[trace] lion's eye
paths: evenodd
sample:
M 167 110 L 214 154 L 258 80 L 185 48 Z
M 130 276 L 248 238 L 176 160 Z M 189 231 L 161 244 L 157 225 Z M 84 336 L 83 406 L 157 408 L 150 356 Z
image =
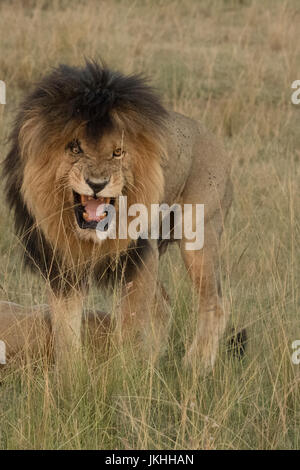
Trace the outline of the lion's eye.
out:
M 82 153 L 84 153 L 83 152 L 80 146 L 80 142 L 77 140 L 73 140 L 73 141 L 69 143 L 67 147 L 71 150 L 72 153 L 76 155 Z
M 125 152 L 121 150 L 123 149 L 120 148 L 118 148 L 114 150 L 113 153 L 113 157 L 116 158 L 122 158 L 122 156 L 123 156 Z

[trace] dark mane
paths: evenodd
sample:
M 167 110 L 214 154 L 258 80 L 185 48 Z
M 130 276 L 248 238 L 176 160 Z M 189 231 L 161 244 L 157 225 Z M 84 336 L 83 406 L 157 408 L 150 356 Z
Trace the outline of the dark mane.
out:
M 125 76 L 118 72 L 113 71 L 89 60 L 84 67 L 73 67 L 65 65 L 61 65 L 43 78 L 26 98 L 20 108 L 14 127 L 10 136 L 11 148 L 3 163 L 3 175 L 5 182 L 5 193 L 8 204 L 14 215 L 16 232 L 20 236 L 24 247 L 26 263 L 33 268 L 37 268 L 46 276 L 57 276 L 59 268 L 50 245 L 44 236 L 36 226 L 34 216 L 30 214 L 21 194 L 21 189 L 23 181 L 24 163 L 21 154 L 19 139 L 20 130 L 29 117 L 34 115 L 45 122 L 44 132 L 40 137 L 46 141 L 50 139 L 59 140 L 66 126 L 74 121 L 74 127 L 84 123 L 87 135 L 94 138 L 99 138 L 103 132 L 113 127 L 113 111 L 125 115 L 130 113 L 136 117 L 135 128 L 138 130 L 147 127 L 159 135 L 164 127 L 167 112 L 162 105 L 159 98 L 143 77 L 139 75 Z
M 147 80 L 140 75 L 125 76 L 120 73 L 101 66 L 94 61 L 87 61 L 85 67 L 73 67 L 66 65 L 61 65 L 48 75 L 43 78 L 37 85 L 33 93 L 29 95 L 24 104 L 24 110 L 37 107 L 48 115 L 49 119 L 53 122 L 67 123 L 71 120 L 85 122 L 88 135 L 95 137 L 99 137 L 103 130 L 113 126 L 111 111 L 124 112 L 134 111 L 152 126 L 159 128 L 163 125 L 167 114 L 153 88 L 148 85 Z

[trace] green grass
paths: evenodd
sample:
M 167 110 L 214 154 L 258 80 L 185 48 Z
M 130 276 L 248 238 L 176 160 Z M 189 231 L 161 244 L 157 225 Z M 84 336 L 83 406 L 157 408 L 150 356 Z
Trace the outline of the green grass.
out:
M 125 360 L 123 353 L 112 348 L 107 357 L 88 351 L 71 391 L 63 393 L 56 388 L 52 369 L 38 364 L 14 364 L 0 371 L 0 449 L 86 449 L 90 448 L 113 449 L 300 449 L 300 367 L 291 363 L 292 341 L 300 339 L 299 300 L 300 261 L 299 250 L 299 160 L 300 156 L 299 107 L 290 105 L 291 83 L 299 77 L 300 50 L 297 46 L 300 9 L 297 1 L 225 1 L 168 0 L 80 2 L 55 1 L 25 2 L 4 0 L 0 6 L 0 79 L 7 83 L 7 105 L 0 107 L 1 161 L 9 148 L 6 141 L 18 102 L 34 80 L 59 63 L 83 63 L 83 57 L 103 57 L 109 65 L 126 73 L 144 71 L 159 89 L 167 105 L 204 122 L 222 139 L 233 160 L 234 203 L 228 218 L 220 252 L 224 301 L 231 314 L 230 326 L 237 330 L 246 327 L 249 339 L 246 357 L 240 362 L 226 353 L 226 340 L 231 334 L 230 328 L 222 343 L 215 369 L 211 375 L 201 378 L 183 370 L 180 360 L 193 328 L 194 316 L 192 294 L 176 250 L 172 249 L 165 257 L 161 272 L 172 298 L 173 319 L 168 349 L 158 365 Z M 0 298 L 29 305 L 45 302 L 45 288 L 40 279 L 21 269 L 22 261 L 9 213 L 3 201 L 0 205 Z M 110 302 L 93 289 L 88 300 L 91 307 L 109 308 Z

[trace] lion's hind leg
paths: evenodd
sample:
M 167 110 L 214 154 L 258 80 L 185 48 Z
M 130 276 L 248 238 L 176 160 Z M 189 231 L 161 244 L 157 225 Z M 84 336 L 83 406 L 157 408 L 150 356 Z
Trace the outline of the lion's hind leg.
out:
M 192 281 L 196 294 L 197 323 L 196 332 L 191 344 L 187 349 L 184 359 L 185 366 L 202 366 L 201 373 L 211 369 L 214 365 L 218 349 L 219 341 L 224 332 L 228 317 L 227 313 L 223 310 L 218 293 L 217 271 L 218 249 L 218 238 L 215 233 L 209 233 L 211 229 L 205 229 L 205 236 L 206 242 L 201 250 L 190 251 L 185 249 L 185 241 L 183 240 L 181 247 L 182 254 L 186 268 Z

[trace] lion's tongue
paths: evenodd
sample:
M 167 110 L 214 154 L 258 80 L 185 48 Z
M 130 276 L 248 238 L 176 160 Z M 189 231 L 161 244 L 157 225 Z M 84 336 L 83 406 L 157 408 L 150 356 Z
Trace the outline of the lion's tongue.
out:
M 82 201 L 82 205 L 84 206 L 85 211 L 84 218 L 89 221 L 100 221 L 103 216 L 105 212 L 105 200 L 104 198 L 100 198 L 98 199 L 94 199 L 86 200 Z

